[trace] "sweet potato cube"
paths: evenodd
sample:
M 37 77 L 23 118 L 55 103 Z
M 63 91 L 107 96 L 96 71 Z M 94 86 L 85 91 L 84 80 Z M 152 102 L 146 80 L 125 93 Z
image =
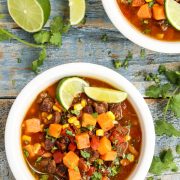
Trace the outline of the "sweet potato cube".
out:
M 81 176 L 79 171 L 77 167 L 77 171 L 76 169 L 68 169 L 69 176 L 69 180 L 81 180 Z
M 100 144 L 98 148 L 98 151 L 100 154 L 101 155 L 107 154 L 106 153 L 111 151 L 112 148 L 110 140 L 106 138 L 108 137 L 105 136 L 100 139 Z
M 77 145 L 77 149 L 80 149 L 89 148 L 90 146 L 89 134 L 87 133 L 82 133 L 75 136 L 75 137 Z
M 151 7 L 150 9 L 147 3 L 143 5 L 139 8 L 139 9 L 137 13 L 137 16 L 141 19 L 151 18 L 152 16 Z
M 117 152 L 115 151 L 111 151 L 109 152 L 108 152 L 105 154 L 101 156 L 101 159 L 105 161 L 114 161 L 115 160 L 117 156 Z
M 27 146 L 23 147 L 24 150 L 28 152 L 29 156 L 27 157 L 34 157 L 35 155 L 34 150 L 34 146 L 29 144 L 30 145 L 25 145 Z
M 77 166 L 78 168 L 79 158 L 73 151 L 70 151 L 64 156 L 63 161 L 64 165 L 69 168 L 72 169 L 76 168 Z
M 34 118 L 30 119 L 29 119 L 25 121 L 25 131 L 28 133 L 36 133 L 41 131 L 40 119 Z
M 144 3 L 145 5 L 145 0 L 132 0 L 131 6 L 132 5 L 134 7 L 138 7 L 143 5 Z
M 106 113 L 102 113 L 104 114 L 101 114 L 98 116 L 97 121 L 102 129 L 105 131 L 107 131 L 113 128 L 114 127 L 113 120 L 109 118 L 109 117 Z
M 48 132 L 49 135 L 53 137 L 58 138 L 60 135 L 62 128 L 63 127 L 59 124 L 50 124 Z
M 91 114 L 85 113 L 84 113 L 82 117 L 82 127 L 95 126 L 96 124 L 96 120 Z
M 156 20 L 161 20 L 166 19 L 165 14 L 164 6 L 163 6 L 156 4 L 152 7 L 153 13 L 153 18 Z

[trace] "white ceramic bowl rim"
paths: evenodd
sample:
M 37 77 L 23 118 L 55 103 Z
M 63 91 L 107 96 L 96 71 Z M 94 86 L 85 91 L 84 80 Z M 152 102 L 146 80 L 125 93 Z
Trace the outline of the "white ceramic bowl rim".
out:
M 128 21 L 124 16 L 121 11 L 117 3 L 117 0 L 102 0 L 103 5 L 106 12 L 108 16 L 114 25 L 123 35 L 136 44 L 140 46 L 154 51 L 166 53 L 180 53 L 180 42 L 174 42 L 162 41 L 154 39 L 145 35 L 138 30 L 134 27 Z
M 102 66 L 88 63 L 69 63 L 71 64 L 66 64 L 55 67 L 48 70 L 39 75 L 26 85 L 16 99 L 11 109 L 7 120 L 5 134 L 5 145 L 7 158 L 11 169 L 16 179 L 20 180 L 24 179 L 29 180 L 33 179 L 33 177 L 25 163 L 23 156 L 22 157 L 21 143 L 20 139 L 21 135 L 21 124 L 26 113 L 28 109 L 39 93 L 45 89 L 52 84 L 64 77 L 71 76 L 82 76 L 95 78 L 109 83 L 115 87 L 123 90 L 128 93 L 128 99 L 131 103 L 135 109 L 140 120 L 141 127 L 142 131 L 142 145 L 140 158 L 137 166 L 131 175 L 129 179 L 138 180 L 144 179 L 149 169 L 153 156 L 155 144 L 155 135 L 153 122 L 152 117 L 147 105 L 142 97 L 135 87 L 127 80 L 122 76 L 114 71 Z

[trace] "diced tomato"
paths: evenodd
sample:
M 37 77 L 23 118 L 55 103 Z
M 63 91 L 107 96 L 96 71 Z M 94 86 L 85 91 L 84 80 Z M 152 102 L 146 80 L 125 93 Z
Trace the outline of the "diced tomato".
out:
M 92 136 L 90 146 L 91 144 L 91 148 L 94 150 L 97 150 L 100 144 L 99 138 L 96 136 Z
M 59 151 L 55 151 L 53 154 L 53 156 L 54 160 L 57 164 L 62 162 L 63 158 L 63 154 Z
M 68 147 L 68 150 L 71 151 L 75 151 L 76 149 L 77 148 L 75 143 L 71 142 Z
M 112 142 L 118 141 L 117 142 L 117 143 L 121 143 L 125 142 L 124 136 L 121 136 L 118 132 L 114 131 L 111 136 L 110 139 Z
M 89 171 L 87 173 L 88 176 L 92 176 L 95 171 L 95 167 L 91 166 L 93 167 L 90 167 Z

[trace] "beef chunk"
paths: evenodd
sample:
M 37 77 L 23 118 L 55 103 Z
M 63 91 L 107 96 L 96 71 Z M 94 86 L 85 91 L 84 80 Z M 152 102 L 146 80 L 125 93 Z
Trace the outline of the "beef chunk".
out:
M 119 124 L 115 129 L 115 132 L 116 130 L 118 134 L 119 133 L 123 136 L 127 135 L 129 132 L 130 130 L 128 129 L 130 128 L 124 127 Z
M 39 104 L 43 102 L 42 101 L 49 95 L 45 92 L 41 92 L 43 93 L 40 93 L 37 99 L 37 103 Z
M 122 117 L 122 108 L 120 103 L 116 104 L 111 104 L 110 108 L 110 112 L 111 110 L 115 116 L 116 120 L 120 120 Z
M 83 112 L 90 114 L 94 113 L 93 112 L 93 109 L 91 105 L 88 105 L 83 108 Z
M 45 150 L 49 151 L 53 148 L 54 144 L 55 143 L 50 140 L 50 139 L 46 139 L 44 144 L 45 146 L 44 145 Z
M 44 170 L 42 171 L 44 172 L 48 172 L 46 173 L 54 174 L 56 170 L 56 164 L 54 160 L 51 160 L 51 158 L 44 158 L 46 159 L 42 159 L 39 163 L 39 167 Z
M 68 175 L 66 174 L 68 174 L 68 170 L 66 166 L 63 164 L 59 164 L 56 169 L 56 174 L 61 178 L 59 179 L 66 180 L 68 179 Z
M 121 143 L 116 146 L 117 150 L 118 157 L 119 156 L 123 156 L 123 155 L 126 151 L 128 147 L 128 143 L 126 142 L 122 142 L 124 143 Z
M 52 110 L 54 103 L 53 99 L 49 97 L 46 97 L 42 102 L 40 105 L 40 110 L 44 112 L 48 112 L 48 113 L 52 112 Z
M 68 137 L 66 136 L 62 136 L 62 138 L 61 136 L 57 142 L 56 140 L 56 144 L 61 152 L 65 152 L 67 150 L 70 143 L 70 141 Z
M 104 113 L 108 111 L 108 104 L 105 102 L 100 103 L 94 102 L 93 105 L 95 109 L 95 111 L 99 114 L 100 114 Z
M 54 123 L 59 124 L 61 119 L 61 115 L 60 112 L 55 111 L 53 114 L 53 119 Z

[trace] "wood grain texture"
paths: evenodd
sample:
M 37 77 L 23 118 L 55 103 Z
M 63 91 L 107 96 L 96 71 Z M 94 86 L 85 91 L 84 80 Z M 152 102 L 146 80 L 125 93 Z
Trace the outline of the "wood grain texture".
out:
M 0 179 L 3 178 L 7 178 L 8 180 L 12 180 L 14 179 L 12 174 L 8 166 L 8 165 L 5 153 L 4 140 L 4 132 L 6 120 L 11 106 L 14 100 L 2 99 L 0 101 L 0 111 L 0 130 L 1 128 L 0 135 Z M 160 137 L 156 136 L 156 142 L 155 155 L 158 155 L 162 150 L 170 148 L 173 150 L 174 158 L 175 156 L 175 161 L 180 168 L 179 156 L 176 154 L 175 149 L 176 145 L 180 143 L 180 138 L 162 136 Z M 155 120 L 161 117 L 162 110 L 164 106 L 165 101 L 163 100 L 155 100 L 149 99 L 145 101 L 148 103 L 148 104 L 153 116 L 154 120 Z M 173 172 L 166 172 L 162 175 L 161 179 L 164 180 L 178 180 L 180 171 L 180 169 L 179 170 L 178 172 L 176 172 L 175 176 L 172 176 Z M 168 118 L 166 119 L 170 119 L 170 121 L 176 128 L 180 129 L 180 121 L 172 116 L 173 115 L 168 114 Z M 158 176 L 156 177 L 155 175 L 155 179 L 156 179 L 160 178 Z M 152 174 L 148 174 L 149 177 Z
M 86 24 L 71 28 L 69 32 L 63 36 L 63 44 L 61 48 L 48 47 L 47 54 L 49 55 L 41 68 L 41 72 L 42 72 L 50 68 L 61 64 L 75 62 L 88 62 L 103 65 L 115 70 L 112 62 L 114 58 L 123 60 L 127 54 L 129 49 L 133 54 L 133 58 L 130 62 L 128 70 L 122 69 L 116 70 L 116 71 L 124 76 L 134 84 L 140 92 L 144 95 L 144 89 L 153 83 L 151 82 L 145 82 L 142 72 L 156 72 L 159 65 L 163 64 L 171 69 L 178 69 L 180 66 L 180 55 L 166 54 L 158 53 L 147 50 L 145 59 L 140 59 L 140 52 L 142 48 L 129 41 L 112 25 L 102 7 L 101 0 L 86 0 L 87 5 Z M 37 49 L 30 48 L 11 39 L 10 41 L 0 42 L 0 180 L 12 180 L 14 179 L 8 165 L 5 153 L 4 140 L 4 132 L 5 124 L 9 110 L 14 100 L 8 98 L 15 98 L 25 85 L 36 76 L 30 69 L 31 62 L 38 57 L 39 50 Z M 33 42 L 32 35 L 19 29 L 8 14 L 7 5 L 7 0 L 0 0 L 0 14 L 4 15 L 5 19 L 0 19 L 0 26 L 5 27 L 20 37 L 30 42 Z M 180 138 L 162 136 L 160 137 L 156 137 L 156 144 L 155 155 L 157 155 L 161 150 L 171 148 L 173 149 L 175 160 L 180 168 L 180 159 L 175 152 L 175 148 L 177 144 L 180 144 Z M 68 0 L 51 0 L 52 8 L 51 18 L 57 15 L 68 17 Z M 147 102 L 151 110 L 154 120 L 156 120 L 162 116 L 162 112 L 165 101 L 163 100 L 158 100 L 146 99 Z M 160 177 L 154 177 L 155 179 L 170 180 L 180 180 L 180 170 L 177 173 L 167 172 Z M 175 118 L 169 113 L 167 118 L 176 128 L 180 128 L 180 120 Z M 102 42 L 101 38 L 103 34 L 107 34 L 108 38 L 108 42 Z M 20 63 L 16 63 L 19 57 L 23 61 Z M 49 20 L 45 27 L 47 29 L 49 25 Z M 148 176 L 152 176 L 149 173 Z

